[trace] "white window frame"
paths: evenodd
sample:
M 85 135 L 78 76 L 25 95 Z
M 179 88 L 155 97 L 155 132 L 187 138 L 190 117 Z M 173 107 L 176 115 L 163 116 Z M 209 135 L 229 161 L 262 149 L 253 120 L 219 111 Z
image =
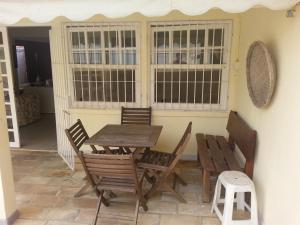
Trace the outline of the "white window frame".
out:
M 141 91 L 140 57 L 141 53 L 140 44 L 140 23 L 132 22 L 119 22 L 75 23 L 65 23 L 64 28 L 65 42 L 67 47 L 66 52 L 67 73 L 68 73 L 69 92 L 70 106 L 73 108 L 100 108 L 107 109 L 120 108 L 121 106 L 132 107 L 136 107 L 140 106 L 141 102 Z M 102 61 L 105 57 L 104 35 L 104 31 L 110 31 L 110 29 L 117 30 L 119 36 L 122 31 L 131 30 L 135 30 L 136 52 L 136 64 L 94 64 L 73 64 L 72 61 L 73 58 L 72 51 L 73 50 L 72 45 L 71 32 L 80 32 L 97 31 L 101 31 L 101 51 Z M 116 69 L 123 69 L 124 71 L 127 69 L 135 70 L 135 102 L 124 102 L 102 101 L 76 101 L 74 93 L 73 69 L 85 69 L 94 71 L 98 70 L 103 71 L 107 70 L 110 71 Z M 121 41 L 119 37 L 119 47 L 115 49 L 121 51 L 123 48 L 120 44 Z M 85 47 L 84 51 L 88 53 L 89 48 Z M 84 36 L 86 45 L 87 47 L 87 40 L 86 35 Z M 88 59 L 86 53 L 86 61 Z M 98 51 L 98 48 L 93 49 Z M 126 50 L 129 50 L 126 46 Z
M 232 20 L 220 20 L 216 21 L 212 20 L 213 21 L 166 21 L 150 22 L 148 27 L 150 39 L 149 43 L 150 55 L 149 53 L 150 62 L 150 87 L 149 85 L 150 93 L 149 99 L 151 106 L 155 109 L 165 109 L 184 110 L 217 111 L 223 111 L 227 110 L 228 100 L 229 71 L 230 67 L 230 54 L 231 48 L 232 26 Z M 207 29 L 211 28 L 215 29 L 220 28 L 224 28 L 224 41 L 223 60 L 224 64 L 208 64 L 204 62 L 204 64 L 152 64 L 153 51 L 155 50 L 154 45 L 154 32 L 157 31 L 184 30 L 188 31 L 192 28 L 197 29 L 203 28 L 206 30 L 205 35 L 204 56 L 204 61 L 207 57 L 207 51 L 208 34 Z M 222 74 L 220 98 L 219 104 L 189 103 L 161 103 L 155 102 L 155 92 L 154 94 L 155 86 L 155 69 L 169 69 L 171 70 L 175 68 L 186 69 L 186 70 L 193 69 L 222 69 Z M 169 35 L 169 48 L 171 48 L 171 44 L 173 40 L 171 35 Z M 183 28 L 179 29 L 180 25 Z

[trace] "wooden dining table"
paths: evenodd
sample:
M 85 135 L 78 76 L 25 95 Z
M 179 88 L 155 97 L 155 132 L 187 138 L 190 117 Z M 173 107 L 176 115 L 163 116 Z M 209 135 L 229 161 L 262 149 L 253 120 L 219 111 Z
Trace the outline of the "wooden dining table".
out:
M 162 126 L 154 125 L 122 125 L 108 124 L 101 129 L 97 132 L 91 137 L 87 140 L 86 140 L 84 144 L 102 146 L 105 150 L 109 151 L 109 147 L 120 147 L 134 149 L 134 151 L 139 149 L 152 148 L 156 145 L 162 129 Z

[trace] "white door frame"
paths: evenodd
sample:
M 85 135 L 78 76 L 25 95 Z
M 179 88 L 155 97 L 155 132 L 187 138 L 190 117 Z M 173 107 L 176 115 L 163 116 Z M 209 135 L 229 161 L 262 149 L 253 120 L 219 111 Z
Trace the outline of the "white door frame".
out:
M 8 37 L 7 27 L 0 26 L 0 40 L 2 36 L 2 41 L 0 41 L 0 51 L 3 53 L 0 53 L 0 68 L 1 80 L 3 84 L 4 95 L 4 99 L 6 110 L 6 117 L 8 125 L 9 141 L 11 147 L 20 147 L 20 141 L 19 130 L 17 121 L 16 106 L 14 90 L 14 85 L 12 69 L 9 38 Z

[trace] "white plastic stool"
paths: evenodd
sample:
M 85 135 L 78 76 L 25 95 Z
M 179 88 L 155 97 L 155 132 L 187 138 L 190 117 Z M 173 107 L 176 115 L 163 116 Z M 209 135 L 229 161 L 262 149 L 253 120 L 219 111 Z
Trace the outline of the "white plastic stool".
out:
M 254 185 L 251 179 L 245 174 L 241 172 L 237 171 L 224 171 L 219 175 L 216 186 L 213 200 L 212 209 L 212 213 L 215 211 L 218 217 L 221 221 L 223 225 L 258 225 L 257 208 L 257 203 L 255 189 Z M 251 214 L 250 219 L 246 220 L 233 220 L 232 216 L 234 207 L 233 208 L 235 201 L 237 204 L 237 209 L 245 211 L 245 206 Z M 246 203 L 245 198 L 245 192 L 251 192 L 251 207 Z M 223 185 L 225 189 L 225 199 L 221 199 L 221 185 Z M 224 207 L 223 214 L 219 211 L 218 204 L 224 203 Z M 235 197 L 235 192 L 236 194 L 236 200 Z

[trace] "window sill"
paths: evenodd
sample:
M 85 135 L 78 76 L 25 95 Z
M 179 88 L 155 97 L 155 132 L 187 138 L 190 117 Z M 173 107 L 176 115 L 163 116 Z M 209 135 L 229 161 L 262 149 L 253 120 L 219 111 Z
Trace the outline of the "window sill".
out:
M 229 111 L 226 110 L 222 111 L 200 111 L 180 110 L 162 110 L 152 109 L 152 113 L 153 117 L 186 117 L 217 118 L 227 118 L 228 116 Z M 120 116 L 122 110 L 118 109 L 98 109 L 78 108 L 72 108 L 68 111 L 72 114 L 96 115 L 103 115 L 108 116 L 106 115 L 116 116 Z

